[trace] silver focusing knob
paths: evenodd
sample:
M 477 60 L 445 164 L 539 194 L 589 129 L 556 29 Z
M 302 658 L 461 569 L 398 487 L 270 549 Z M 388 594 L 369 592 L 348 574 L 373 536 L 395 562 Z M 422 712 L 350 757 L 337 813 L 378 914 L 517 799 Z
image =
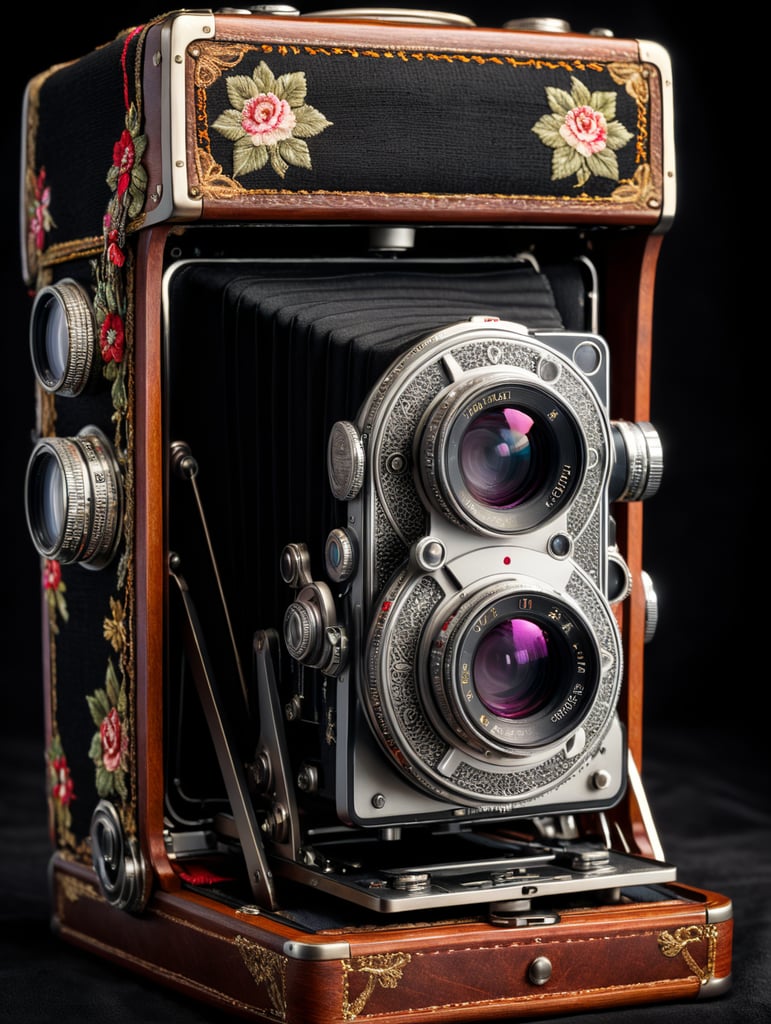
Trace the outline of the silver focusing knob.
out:
M 618 420 L 612 422 L 616 452 L 616 460 L 613 473 L 614 481 L 612 500 L 631 502 L 643 500 L 651 497 L 658 491 L 663 473 L 663 450 L 658 433 L 650 423 Z
M 659 614 L 658 609 L 658 600 L 651 577 L 644 569 L 641 573 L 641 578 L 645 599 L 645 616 L 644 643 L 648 643 L 653 637 L 657 628 Z
M 291 656 L 299 661 L 305 662 L 312 659 L 319 646 L 320 640 L 321 623 L 317 607 L 303 601 L 295 601 L 287 608 L 284 618 L 284 637 L 287 648 Z
M 527 31 L 561 33 L 567 33 L 571 32 L 571 27 L 569 22 L 563 19 L 552 17 L 539 17 L 525 17 L 506 21 L 503 26 L 504 29 L 514 31 Z
M 335 582 L 343 582 L 353 575 L 356 560 L 353 540 L 346 530 L 337 527 L 331 531 L 327 539 L 325 550 L 325 563 L 328 576 Z
M 356 497 L 360 490 L 364 479 L 365 463 L 365 454 L 360 434 L 354 424 L 348 421 L 339 421 L 331 428 L 327 453 L 327 464 L 330 486 L 334 497 L 342 501 L 348 501 Z

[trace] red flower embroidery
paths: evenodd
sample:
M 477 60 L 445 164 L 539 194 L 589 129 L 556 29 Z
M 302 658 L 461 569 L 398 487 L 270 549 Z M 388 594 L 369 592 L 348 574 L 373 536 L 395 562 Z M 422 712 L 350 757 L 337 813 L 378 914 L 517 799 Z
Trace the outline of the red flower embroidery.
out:
M 119 268 L 123 266 L 125 262 L 125 254 L 118 243 L 119 235 L 118 230 L 111 230 L 108 235 L 108 241 L 107 254 L 109 259 L 115 266 Z
M 46 559 L 43 570 L 43 583 L 44 589 L 55 591 L 58 589 L 61 582 L 61 564 L 56 560 Z
M 53 759 L 51 765 L 54 781 L 52 787 L 52 796 L 57 802 L 66 807 L 75 799 L 74 789 L 74 785 L 65 756 L 61 755 Z
M 120 768 L 122 758 L 126 751 L 126 740 L 122 732 L 122 724 L 117 710 L 113 707 L 100 726 L 100 732 L 102 747 L 102 758 L 104 766 L 107 771 L 114 772 Z
M 118 174 L 117 187 L 117 193 L 119 197 L 123 196 L 129 187 L 131 178 L 131 171 L 134 164 L 135 156 L 134 142 L 129 131 L 124 129 L 118 142 L 114 144 L 113 155 L 113 165 L 117 170 Z
M 105 318 L 100 331 L 100 344 L 102 357 L 105 362 L 113 361 L 117 363 L 122 362 L 125 344 L 125 336 L 123 320 L 117 313 L 108 313 Z

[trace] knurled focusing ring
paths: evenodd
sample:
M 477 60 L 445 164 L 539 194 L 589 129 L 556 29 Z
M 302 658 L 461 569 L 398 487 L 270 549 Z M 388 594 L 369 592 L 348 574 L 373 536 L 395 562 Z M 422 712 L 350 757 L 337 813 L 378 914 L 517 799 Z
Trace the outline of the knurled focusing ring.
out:
M 30 319 L 30 351 L 34 372 L 40 384 L 46 391 L 72 398 L 82 393 L 94 379 L 98 367 L 96 333 L 93 311 L 88 292 L 74 280 L 65 279 L 41 290 L 36 297 Z
M 98 428 L 88 425 L 75 437 L 49 437 L 38 440 L 28 463 L 25 492 L 27 523 L 35 547 L 41 555 L 65 564 L 77 562 L 95 570 L 109 564 L 114 555 L 122 533 L 123 496 L 119 468 L 110 443 Z

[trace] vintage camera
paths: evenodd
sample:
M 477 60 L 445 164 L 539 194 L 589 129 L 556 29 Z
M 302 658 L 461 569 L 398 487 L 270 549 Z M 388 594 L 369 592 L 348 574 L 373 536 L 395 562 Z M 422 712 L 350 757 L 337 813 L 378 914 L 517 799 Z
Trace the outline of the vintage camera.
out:
M 641 505 L 658 490 L 664 464 L 660 440 L 647 415 L 652 280 L 661 233 L 672 213 L 668 73 L 661 49 L 523 23 L 488 32 L 452 15 L 379 11 L 308 15 L 270 10 L 173 13 L 28 88 L 26 276 L 37 284 L 29 338 L 39 389 L 38 432 L 25 480 L 28 526 L 44 566 L 52 822 L 59 852 L 51 876 L 58 892 L 75 876 L 100 896 L 105 926 L 59 900 L 57 910 L 84 944 L 106 943 L 114 913 L 127 917 L 122 949 L 142 946 L 141 919 L 161 907 L 169 931 L 219 915 L 249 969 L 282 939 L 284 961 L 346 959 L 315 930 L 317 920 L 388 936 L 391 921 L 420 930 L 426 950 L 443 948 L 449 919 L 463 944 L 482 941 L 479 929 L 558 929 L 576 906 L 591 909 L 603 934 L 610 914 L 637 901 L 682 913 L 638 777 L 643 647 L 656 630 L 656 596 L 642 562 Z M 113 144 L 98 246 L 54 204 L 62 97 L 74 109 L 92 96 L 91 60 L 117 76 L 102 102 Z M 446 147 L 458 96 L 489 98 L 493 75 L 500 97 L 460 162 L 420 160 L 416 139 Z M 396 88 L 415 100 L 397 152 L 371 120 L 379 97 Z M 258 1006 L 239 981 L 218 982 L 219 1002 Z M 153 952 L 157 966 L 198 985 L 163 942 Z M 526 996 L 519 990 L 485 996 L 500 1008 Z M 495 142 L 517 110 L 510 148 Z M 363 104 L 352 124 L 343 86 Z M 77 169 L 87 207 L 90 166 Z

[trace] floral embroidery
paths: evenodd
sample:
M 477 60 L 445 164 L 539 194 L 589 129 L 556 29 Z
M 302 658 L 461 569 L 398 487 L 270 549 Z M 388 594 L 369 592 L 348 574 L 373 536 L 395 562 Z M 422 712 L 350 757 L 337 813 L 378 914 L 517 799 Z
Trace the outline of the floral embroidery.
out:
M 571 76 L 572 92 L 550 86 L 545 89 L 552 113 L 542 116 L 532 129 L 542 142 L 554 150 L 552 161 L 552 181 L 575 175 L 578 187 L 583 186 L 592 175 L 619 180 L 619 169 L 615 151 L 627 144 L 634 137 L 616 118 L 616 93 L 609 91 L 591 92 L 580 80 Z
M 103 625 L 103 633 L 104 637 L 112 646 L 116 653 L 120 653 L 126 646 L 126 633 L 125 610 L 121 602 L 111 596 L 110 603 L 112 614 L 112 618 L 105 618 Z
M 307 86 L 305 72 L 288 73 L 276 78 L 263 60 L 250 76 L 238 75 L 226 77 L 226 87 L 232 108 L 224 111 L 213 123 L 214 128 L 233 142 L 233 176 L 238 177 L 263 168 L 269 162 L 276 174 L 283 178 L 290 165 L 311 170 L 310 152 L 305 139 L 318 135 L 333 123 L 315 108 L 305 103 Z
M 126 339 L 125 321 L 127 309 L 125 286 L 121 272 L 126 262 L 126 228 L 130 219 L 139 215 L 143 209 L 147 184 L 147 173 L 141 162 L 148 141 L 140 129 L 140 116 L 132 103 L 126 113 L 125 126 L 113 148 L 112 164 L 107 173 L 106 180 L 112 194 L 103 222 L 104 249 L 97 268 L 94 312 L 98 329 L 100 349 L 104 363 L 103 374 L 112 384 L 112 401 L 117 415 L 125 413 L 127 406 L 124 359 Z
M 45 246 L 45 239 L 46 233 L 56 226 L 49 209 L 51 198 L 50 187 L 46 185 L 46 173 L 45 168 L 41 168 L 35 181 L 34 197 L 30 214 L 30 225 L 29 230 L 36 250 L 41 253 Z
M 111 660 L 108 664 L 105 686 L 86 698 L 92 718 L 98 731 L 93 735 L 88 753 L 96 767 L 96 788 L 100 797 L 106 797 L 116 793 L 125 800 L 128 794 L 126 780 L 129 744 L 127 717 L 127 704 L 125 686 L 120 686 Z
M 43 567 L 43 583 L 49 614 L 49 622 L 54 633 L 59 633 L 57 619 L 61 618 L 64 622 L 68 622 L 69 614 L 65 596 L 66 586 L 62 578 L 61 565 L 57 560 L 45 559 Z
M 125 337 L 123 318 L 118 313 L 108 313 L 103 320 L 100 330 L 100 346 L 103 359 L 105 363 L 113 362 L 122 363 L 124 353 Z
M 59 837 L 74 839 L 71 835 L 72 817 L 70 806 L 76 798 L 74 783 L 68 763 L 58 734 L 54 734 L 46 754 L 47 769 L 48 791 L 53 816 Z

